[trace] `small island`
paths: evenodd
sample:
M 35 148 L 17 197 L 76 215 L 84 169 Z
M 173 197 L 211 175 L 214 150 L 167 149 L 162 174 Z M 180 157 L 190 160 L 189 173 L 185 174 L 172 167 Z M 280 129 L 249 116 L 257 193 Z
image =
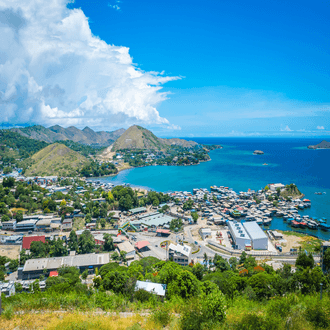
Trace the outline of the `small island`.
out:
M 322 142 L 316 145 L 310 145 L 309 144 L 308 149 L 330 149 L 330 142 L 329 142 L 325 140 L 322 141 Z
M 259 150 L 255 150 L 253 154 L 256 155 L 262 155 L 265 153 L 263 151 Z

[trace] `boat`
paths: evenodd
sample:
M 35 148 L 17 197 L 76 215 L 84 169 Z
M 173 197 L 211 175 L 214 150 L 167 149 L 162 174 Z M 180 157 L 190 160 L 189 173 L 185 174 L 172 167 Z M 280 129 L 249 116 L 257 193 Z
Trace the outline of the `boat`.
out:
M 268 226 L 271 224 L 272 219 L 266 218 L 264 218 L 263 221 L 263 225 Z
M 325 231 L 329 231 L 330 229 L 330 225 L 324 223 L 320 223 L 319 227 L 320 227 L 321 230 Z
M 316 192 L 313 194 L 318 195 L 322 195 L 322 192 Z
M 266 166 L 269 164 L 265 163 L 262 165 Z

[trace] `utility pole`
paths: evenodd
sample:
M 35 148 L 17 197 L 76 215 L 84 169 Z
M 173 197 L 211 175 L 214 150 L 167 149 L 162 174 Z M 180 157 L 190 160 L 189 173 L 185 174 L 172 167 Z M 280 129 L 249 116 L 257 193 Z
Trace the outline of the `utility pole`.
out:
M 323 283 L 320 283 L 320 300 L 322 300 L 322 291 Z

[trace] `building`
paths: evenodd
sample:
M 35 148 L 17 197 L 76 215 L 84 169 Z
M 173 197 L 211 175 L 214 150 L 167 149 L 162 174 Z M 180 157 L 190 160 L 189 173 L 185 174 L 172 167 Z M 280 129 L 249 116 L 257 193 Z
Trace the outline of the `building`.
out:
M 209 228 L 200 228 L 199 230 L 199 234 L 200 234 L 203 240 L 204 240 L 208 237 L 211 237 L 212 236 L 211 231 L 211 229 Z
M 153 212 L 155 213 L 148 214 L 141 216 L 137 217 L 139 218 L 138 220 L 134 220 L 129 223 L 140 230 L 142 230 L 146 228 L 152 228 L 156 230 L 157 228 L 161 227 L 165 227 L 169 228 L 170 223 L 173 219 L 172 217 L 158 212 Z
M 6 283 L 0 282 L 0 294 L 5 294 L 6 298 L 7 297 L 11 296 L 15 294 L 15 288 L 14 281 L 10 281 Z
M 7 237 L 5 236 L 3 240 L 4 244 L 19 245 L 23 244 L 22 243 L 22 241 L 23 237 L 20 235 L 12 235 Z
M 7 231 L 5 230 L 11 231 L 15 231 L 16 227 L 16 222 L 17 224 L 16 220 L 10 220 L 12 221 L 8 221 L 2 222 L 2 230 Z
M 44 243 L 45 243 L 45 236 L 32 236 L 30 237 L 23 237 L 22 248 L 22 249 L 29 250 L 32 242 L 35 242 L 40 241 Z
M 275 192 L 279 187 L 281 190 L 286 187 L 284 186 L 286 185 L 279 183 L 275 183 L 277 184 L 270 184 L 267 186 L 271 189 L 270 190 Z
M 126 241 L 123 242 L 117 245 L 119 252 L 123 251 L 126 252 L 126 259 L 133 259 L 135 258 L 135 254 L 136 252 L 133 246 L 130 242 Z
M 36 229 L 36 224 L 38 220 L 27 220 L 19 222 L 16 225 L 16 231 L 35 231 Z
M 183 266 L 187 266 L 190 264 L 192 255 L 192 250 L 190 246 L 184 245 L 176 245 L 172 243 L 169 246 L 169 257 L 175 262 Z
M 129 212 L 133 215 L 141 213 L 145 213 L 147 211 L 146 207 L 137 207 L 139 208 L 130 209 Z
M 45 219 L 39 220 L 36 224 L 36 231 L 49 232 L 59 228 L 60 226 L 60 218 L 47 218 L 49 219 Z
M 321 262 L 322 270 L 324 273 L 328 271 L 329 271 L 326 266 L 323 262 L 324 258 L 324 255 L 327 249 L 330 248 L 330 242 L 326 241 L 325 241 L 321 247 Z
M 257 223 L 256 221 L 250 221 L 252 222 L 247 222 L 243 223 L 243 225 L 251 240 L 253 250 L 268 250 L 268 238 L 267 236 Z
M 170 230 L 166 229 L 158 229 L 156 230 L 157 236 L 168 237 L 170 234 Z
M 26 261 L 24 267 L 18 269 L 18 278 L 23 280 L 32 279 L 36 279 L 45 272 L 48 274 L 51 271 L 56 271 L 60 268 L 64 266 L 80 268 L 79 269 L 81 272 L 87 269 L 91 272 L 93 272 L 95 268 L 99 268 L 106 264 L 110 261 L 109 253 L 101 254 L 96 254 L 87 254 L 71 256 L 61 257 L 48 258 L 32 259 Z
M 136 248 L 140 251 L 138 252 L 142 252 L 148 250 L 149 250 L 148 245 L 149 245 L 151 244 L 147 241 L 138 241 L 140 242 L 136 242 L 135 244 Z
M 135 291 L 141 290 L 141 289 L 151 293 L 153 293 L 159 296 L 163 296 L 164 297 L 166 293 L 166 284 L 155 283 L 146 281 L 139 281 L 139 280 L 136 282 Z
M 64 219 L 62 225 L 63 232 L 64 231 L 71 231 L 73 226 L 73 222 L 72 219 Z
M 243 250 L 247 249 L 251 247 L 251 240 L 245 229 L 242 225 L 242 224 L 236 221 L 232 221 L 228 220 L 227 223 L 233 240 L 234 246 L 237 249 Z

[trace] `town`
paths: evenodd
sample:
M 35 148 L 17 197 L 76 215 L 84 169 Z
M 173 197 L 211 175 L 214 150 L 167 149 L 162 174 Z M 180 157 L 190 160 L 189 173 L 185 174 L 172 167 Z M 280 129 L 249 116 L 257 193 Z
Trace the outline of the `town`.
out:
M 0 185 L 1 241 L 0 250 L 2 265 L 0 269 L 1 289 L 8 297 L 13 294 L 18 286 L 27 291 L 31 290 L 33 282 L 38 279 L 41 290 L 46 288 L 47 278 L 57 276 L 61 267 L 76 267 L 84 277 L 89 285 L 93 285 L 99 269 L 112 262 L 128 267 L 136 261 L 151 257 L 157 260 L 170 260 L 182 266 L 200 264 L 205 266 L 213 263 L 214 258 L 220 257 L 236 265 L 243 252 L 259 260 L 270 258 L 266 263 L 278 270 L 286 263 L 295 265 L 298 253 L 297 249 L 288 249 L 284 235 L 280 232 L 267 229 L 274 216 L 283 218 L 283 221 L 291 222 L 293 227 L 298 226 L 328 230 L 327 225 L 316 219 L 299 215 L 298 210 L 311 207 L 310 200 L 299 198 L 303 196 L 295 185 L 269 184 L 263 189 L 258 191 L 236 192 L 229 187 L 213 186 L 208 189 L 195 189 L 191 192 L 173 192 L 165 194 L 125 185 L 114 186 L 96 179 L 47 177 L 19 177 L 3 176 Z M 314 249 L 314 260 L 320 263 L 320 250 Z

